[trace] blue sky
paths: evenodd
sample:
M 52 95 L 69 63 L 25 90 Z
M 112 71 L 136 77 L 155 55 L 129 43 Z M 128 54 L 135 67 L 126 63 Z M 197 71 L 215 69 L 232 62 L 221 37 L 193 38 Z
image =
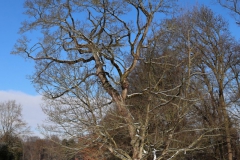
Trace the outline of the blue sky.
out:
M 33 70 L 33 62 L 27 61 L 23 58 L 19 56 L 14 55 L 10 55 L 10 53 L 13 48 L 14 44 L 19 37 L 18 31 L 22 21 L 28 17 L 22 15 L 24 11 L 23 4 L 24 0 L 6 0 L 8 1 L 1 0 L 0 3 L 1 8 L 0 13 L 0 19 L 1 23 L 0 28 L 1 60 L 0 67 L 0 90 L 14 90 L 21 91 L 33 95 L 37 94 L 32 86 L 30 81 L 26 79 L 26 75 L 32 74 Z
M 10 99 L 14 99 L 23 106 L 23 116 L 25 120 L 29 123 L 33 130 L 41 123 L 45 117 L 40 108 L 41 96 L 38 95 L 29 79 L 27 79 L 27 75 L 30 75 L 34 70 L 34 63 L 28 60 L 25 60 L 22 56 L 12 55 L 10 53 L 15 43 L 20 36 L 18 33 L 22 21 L 28 18 L 27 16 L 23 15 L 24 10 L 23 6 L 24 0 L 0 0 L 0 4 L 1 8 L 0 13 L 0 44 L 1 48 L 0 53 L 1 54 L 0 59 L 0 101 L 5 101 Z M 220 5 L 213 4 L 211 0 L 199 0 L 199 2 L 196 0 L 180 0 L 183 8 L 187 8 L 195 4 L 204 4 L 208 6 L 214 10 L 217 14 L 221 14 L 224 18 L 228 20 L 230 25 L 230 30 L 235 37 L 240 38 L 240 27 L 235 24 L 235 20 L 230 16 L 229 11 L 219 6 Z

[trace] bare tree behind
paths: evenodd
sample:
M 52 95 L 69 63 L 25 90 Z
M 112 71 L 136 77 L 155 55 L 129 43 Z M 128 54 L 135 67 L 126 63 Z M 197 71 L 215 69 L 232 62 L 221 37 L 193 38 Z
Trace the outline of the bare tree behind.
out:
M 9 101 L 0 103 L 0 135 L 1 137 L 9 135 L 14 136 L 18 136 L 23 135 L 28 133 L 29 129 L 26 122 L 24 122 L 22 115 L 22 108 L 20 104 L 15 104 L 17 103 L 13 100 Z
M 9 155 L 13 156 L 11 157 L 19 160 L 23 153 L 22 139 L 22 137 L 30 133 L 29 127 L 28 127 L 26 122 L 24 122 L 22 115 L 22 108 L 20 104 L 15 104 L 17 103 L 13 100 L 9 101 L 0 103 L 0 144 L 5 144 L 7 147 L 7 151 L 3 153 L 0 158 L 4 157 L 4 156 L 8 157 L 8 155 Z
M 173 47 L 179 50 L 179 53 L 187 53 L 190 47 L 189 57 L 191 64 L 191 74 L 194 74 L 191 78 L 191 91 L 197 93 L 200 100 L 195 106 L 196 110 L 194 116 L 197 121 L 199 115 L 202 115 L 203 126 L 210 128 L 218 127 L 221 132 L 215 130 L 210 134 L 220 135 L 224 135 L 224 138 L 219 140 L 213 139 L 211 143 L 214 142 L 213 146 L 221 146 L 219 153 L 215 149 L 215 154 L 220 154 L 218 159 L 225 159 L 227 154 L 229 160 L 230 160 L 237 156 L 233 152 L 238 151 L 232 148 L 232 136 L 231 132 L 233 129 L 231 124 L 235 117 L 231 114 L 231 110 L 235 112 L 239 98 L 239 43 L 230 35 L 226 21 L 220 16 L 216 15 L 209 9 L 205 7 L 195 7 L 192 11 L 188 11 L 180 17 L 177 17 L 170 20 L 166 20 L 165 25 L 169 31 L 170 37 L 174 38 L 176 35 L 175 43 L 173 43 Z M 226 149 L 227 153 L 223 154 Z

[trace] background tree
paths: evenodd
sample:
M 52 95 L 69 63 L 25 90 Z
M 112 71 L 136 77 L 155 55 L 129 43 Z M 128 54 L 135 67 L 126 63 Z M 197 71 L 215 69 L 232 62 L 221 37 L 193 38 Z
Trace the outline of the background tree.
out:
M 228 151 L 228 159 L 230 160 L 239 155 L 233 155 L 232 138 L 231 132 L 232 128 L 230 124 L 232 123 L 230 117 L 228 110 L 236 99 L 233 101 L 232 96 L 239 92 L 236 87 L 239 77 L 234 73 L 239 72 L 232 69 L 235 68 L 239 68 L 239 44 L 232 38 L 227 29 L 227 24 L 222 18 L 218 16 L 214 16 L 213 12 L 203 7 L 200 9 L 200 13 L 199 18 L 196 22 L 196 36 L 194 36 L 195 40 L 191 40 L 192 44 L 197 44 L 196 49 L 193 50 L 193 53 L 199 54 L 200 63 L 197 64 L 198 69 L 194 68 L 201 73 L 201 79 L 205 86 L 210 96 L 211 105 L 217 107 L 217 113 L 218 121 L 217 123 L 224 131 L 226 147 Z M 202 18 L 202 22 L 198 20 Z
M 66 151 L 71 151 L 72 150 L 67 150 L 71 143 L 73 143 L 73 141 L 71 140 L 66 140 L 66 139 L 61 141 L 57 136 L 52 136 L 51 139 L 35 137 L 29 137 L 25 138 L 24 143 L 23 141 L 24 154 L 22 158 L 24 160 L 33 160 L 37 159 L 42 160 L 54 160 L 52 159 L 61 160 L 72 160 L 76 157 L 75 154 L 70 154 L 72 153 Z M 66 148 L 64 149 L 60 146 L 57 144 L 61 144 Z
M 227 24 L 220 16 L 214 15 L 211 10 L 203 6 L 200 8 L 195 8 L 191 11 L 189 11 L 181 16 L 165 22 L 166 29 L 169 31 L 171 39 L 172 38 L 176 37 L 173 46 L 175 48 L 181 53 L 188 53 L 189 59 L 191 63 L 191 86 L 190 85 L 191 92 L 195 92 L 200 100 L 195 106 L 196 111 L 193 110 L 194 120 L 198 117 L 200 121 L 196 121 L 198 126 L 201 120 L 204 127 L 211 128 L 218 127 L 219 131 L 215 130 L 210 134 L 220 135 L 224 135 L 215 139 L 209 138 L 210 142 L 208 144 L 212 144 L 216 150 L 210 152 L 221 155 L 213 155 L 219 159 L 225 159 L 224 155 L 224 151 L 228 150 L 228 159 L 232 159 L 233 157 L 237 157 L 240 155 L 236 155 L 238 148 L 233 149 L 231 140 L 234 136 L 230 133 L 236 129 L 232 128 L 231 110 L 235 110 L 234 106 L 238 100 L 239 86 L 238 88 L 239 74 L 239 44 L 229 33 Z
M 16 102 L 12 100 L 13 101 L 1 102 L 0 105 L 0 142 L 6 144 L 9 152 L 13 155 L 16 160 L 21 158 L 22 153 L 22 149 L 21 136 L 23 136 L 25 134 L 29 133 L 29 129 L 27 125 L 23 120 L 21 110 L 22 112 L 22 108 L 20 104 L 16 104 Z

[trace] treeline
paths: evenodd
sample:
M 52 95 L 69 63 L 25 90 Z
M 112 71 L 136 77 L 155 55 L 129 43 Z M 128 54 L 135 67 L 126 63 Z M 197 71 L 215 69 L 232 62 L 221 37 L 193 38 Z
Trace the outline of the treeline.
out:
M 76 160 L 76 159 L 80 160 L 84 157 L 80 155 L 82 154 L 76 154 L 76 152 L 70 151 L 72 150 L 67 148 L 70 146 L 76 145 L 76 142 L 73 140 L 67 140 L 65 139 L 61 140 L 57 137 L 52 135 L 51 139 L 40 138 L 35 136 L 31 136 L 33 137 L 18 138 L 20 137 L 8 137 L 12 140 L 10 142 L 6 142 L 5 139 L 1 138 L 0 145 L 0 160 L 68 160 Z
M 240 44 L 230 32 L 227 21 L 205 6 L 197 6 L 183 12 L 177 13 L 178 9 L 175 1 L 134 1 L 130 0 L 122 1 L 80 1 L 70 0 L 65 2 L 59 1 L 40 1 L 26 1 L 26 13 L 33 18 L 24 23 L 22 29 L 23 38 L 19 40 L 15 47 L 14 54 L 22 54 L 36 62 L 35 71 L 31 78 L 38 92 L 43 95 L 45 103 L 42 107 L 43 111 L 48 117 L 49 124 L 42 125 L 42 130 L 47 139 L 30 138 L 23 141 L 22 157 L 27 158 L 58 159 L 119 160 L 188 160 L 192 159 L 201 160 L 227 160 L 240 159 L 239 131 L 240 115 L 239 109 L 240 87 Z M 30 43 L 24 34 L 32 30 L 41 32 L 42 37 Z M 171 18 L 160 19 L 162 13 L 174 13 Z M 69 137 L 64 141 L 59 137 Z M 29 146 L 37 146 L 34 151 Z M 80 15 L 85 15 L 83 20 Z

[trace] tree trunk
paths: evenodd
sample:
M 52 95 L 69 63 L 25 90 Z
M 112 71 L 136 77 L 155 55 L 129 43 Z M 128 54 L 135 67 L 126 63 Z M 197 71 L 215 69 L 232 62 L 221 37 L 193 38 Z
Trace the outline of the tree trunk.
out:
M 222 110 L 223 115 L 224 119 L 224 125 L 225 129 L 226 139 L 228 154 L 228 160 L 232 160 L 233 158 L 232 148 L 231 143 L 231 138 L 229 124 L 229 117 L 226 109 L 226 105 L 224 99 L 223 91 L 223 87 L 221 86 L 220 85 L 219 92 L 219 101 L 220 107 Z

